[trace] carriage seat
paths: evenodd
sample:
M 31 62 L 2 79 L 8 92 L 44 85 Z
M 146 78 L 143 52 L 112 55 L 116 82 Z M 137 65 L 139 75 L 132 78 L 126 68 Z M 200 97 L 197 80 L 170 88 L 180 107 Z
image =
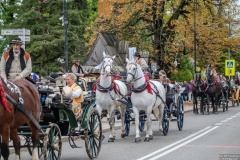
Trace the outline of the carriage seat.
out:
M 38 89 L 39 93 L 42 94 L 53 94 L 54 93 L 53 89 L 49 88 L 42 88 Z
M 46 99 L 46 104 L 60 103 L 61 101 L 61 95 L 59 94 L 49 94 Z M 68 103 L 69 102 L 70 104 L 71 100 L 71 99 L 65 96 L 63 96 L 63 103 Z

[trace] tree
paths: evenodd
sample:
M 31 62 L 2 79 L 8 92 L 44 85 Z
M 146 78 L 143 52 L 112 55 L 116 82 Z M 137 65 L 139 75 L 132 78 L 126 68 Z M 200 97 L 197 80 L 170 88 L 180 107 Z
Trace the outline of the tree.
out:
M 173 73 L 171 76 L 171 80 L 174 81 L 182 82 L 187 81 L 189 81 L 193 79 L 193 66 L 191 62 L 190 61 L 189 57 L 187 55 L 181 54 L 180 57 L 180 61 L 179 61 L 180 63 L 178 67 L 178 70 L 174 72 Z
M 109 4 L 108 10 L 112 10 L 112 14 L 110 16 L 100 17 L 97 20 L 98 26 L 98 31 L 106 30 L 108 31 L 115 32 L 119 38 L 130 41 L 130 46 L 136 46 L 140 50 L 146 50 L 153 54 L 162 68 L 171 72 L 175 72 L 174 63 L 173 64 L 176 53 L 188 55 L 193 57 L 193 28 L 194 24 L 193 11 L 193 1 L 187 0 L 168 1 L 164 0 L 163 1 L 155 0 L 138 0 L 136 1 L 127 1 Z M 198 1 L 197 20 L 197 51 L 198 55 L 197 58 L 198 64 L 202 67 L 208 63 L 209 59 L 213 59 L 217 63 L 220 59 L 217 58 L 225 54 L 224 49 L 231 44 L 236 47 L 236 43 L 230 43 L 228 36 L 228 28 L 226 24 L 227 17 L 223 13 L 224 9 L 223 8 L 229 5 L 231 1 L 219 1 L 215 3 L 215 1 Z

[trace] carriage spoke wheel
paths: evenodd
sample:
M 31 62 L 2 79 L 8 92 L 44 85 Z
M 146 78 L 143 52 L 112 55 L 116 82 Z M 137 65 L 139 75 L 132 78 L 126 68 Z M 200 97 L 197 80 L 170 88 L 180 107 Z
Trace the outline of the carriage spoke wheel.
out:
M 183 101 L 181 97 L 178 97 L 177 106 L 177 122 L 179 131 L 181 131 L 183 126 L 184 116 L 184 110 Z
M 168 110 L 165 106 L 163 113 L 162 126 L 163 130 L 163 134 L 166 135 L 167 135 L 169 128 L 169 123 L 168 114 Z
M 129 114 L 131 113 L 127 112 L 125 114 L 125 123 L 124 124 L 125 128 L 125 132 L 126 136 L 128 136 L 130 131 L 130 115 Z
M 102 141 L 102 128 L 101 119 L 99 114 L 97 110 L 93 109 L 91 112 L 89 117 L 87 121 L 88 121 L 88 124 L 86 129 L 85 130 L 85 146 L 87 154 L 90 159 L 96 158 L 100 152 Z
M 61 132 L 57 124 L 51 123 L 49 128 L 47 128 L 44 137 L 43 148 L 44 160 L 60 160 L 61 156 L 62 147 Z

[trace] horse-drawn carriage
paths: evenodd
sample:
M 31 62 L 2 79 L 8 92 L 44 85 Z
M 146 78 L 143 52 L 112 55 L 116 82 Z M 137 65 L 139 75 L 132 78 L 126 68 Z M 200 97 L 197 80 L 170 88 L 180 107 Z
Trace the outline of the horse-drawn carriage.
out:
M 218 108 L 222 106 L 223 112 L 224 112 L 228 110 L 228 105 L 230 93 L 230 84 L 227 80 L 223 79 L 216 79 L 215 75 L 213 75 L 212 71 L 212 67 L 211 65 L 207 65 L 206 72 L 205 71 L 206 81 L 202 80 L 200 71 L 195 73 L 195 78 L 193 84 L 193 112 L 198 115 L 198 97 L 200 100 L 200 113 L 204 115 L 206 111 L 208 115 L 209 114 L 210 104 L 213 109 L 213 113 L 218 113 Z M 211 102 L 208 101 L 212 100 L 211 101 Z
M 127 60 L 126 80 L 114 80 L 112 71 L 114 57 L 109 56 L 104 53 L 103 56 L 103 62 L 101 63 L 100 76 L 99 80 L 96 86 L 96 99 L 97 109 L 101 111 L 98 112 L 101 113 L 103 109 L 108 109 L 110 117 L 109 122 L 111 131 L 110 132 L 109 141 L 113 142 L 115 138 L 114 125 L 115 121 L 114 112 L 115 109 L 120 107 L 121 116 L 122 124 L 122 138 L 129 134 L 130 128 L 130 122 L 134 121 L 136 125 L 136 135 L 135 142 L 141 142 L 139 132 L 144 130 L 145 122 L 147 127 L 146 136 L 144 141 L 150 141 L 153 137 L 153 133 L 151 127 L 151 115 L 153 112 L 155 116 L 159 123 L 159 130 L 166 135 L 168 131 L 170 118 L 173 116 L 177 117 L 177 119 L 179 130 L 181 130 L 183 126 L 184 112 L 183 102 L 181 96 L 174 93 L 173 97 L 177 99 L 170 101 L 167 106 L 165 102 L 166 98 L 165 89 L 161 83 L 156 81 L 149 80 L 148 76 L 141 69 L 139 65 L 137 65 L 135 61 L 131 61 Z M 134 113 L 134 117 L 133 119 L 132 113 Z
M 61 159 L 62 145 L 62 136 L 68 136 L 69 145 L 73 148 L 80 148 L 75 142 L 80 138 L 85 140 L 86 152 L 90 159 L 97 157 L 99 153 L 101 148 L 102 138 L 102 130 L 101 117 L 98 112 L 95 108 L 95 95 L 93 91 L 84 91 L 84 102 L 82 102 L 83 113 L 80 120 L 77 120 L 71 108 L 71 104 L 70 99 L 64 96 L 62 92 L 63 85 L 62 80 L 60 83 L 56 83 L 59 90 L 58 94 L 48 87 L 44 87 L 42 86 L 38 89 L 42 106 L 41 107 L 41 117 L 39 123 L 27 110 L 23 110 L 24 115 L 28 117 L 39 131 L 38 136 L 37 145 L 33 142 L 31 137 L 33 136 L 32 128 L 25 124 L 18 128 L 18 136 L 24 137 L 25 143 L 19 147 L 21 148 L 26 147 L 31 155 L 38 159 L 36 155 L 36 151 L 31 148 L 37 147 L 38 157 L 44 156 L 44 160 L 57 160 Z M 46 83 L 45 86 L 49 86 Z
M 166 98 L 166 103 L 163 114 L 163 131 L 164 135 L 167 135 L 169 127 L 169 121 L 177 121 L 177 123 L 179 131 L 181 131 L 183 126 L 184 116 L 184 105 L 183 100 L 180 94 L 180 86 L 177 84 L 171 85 L 173 84 L 165 84 L 167 89 Z M 177 118 L 174 118 L 175 117 Z

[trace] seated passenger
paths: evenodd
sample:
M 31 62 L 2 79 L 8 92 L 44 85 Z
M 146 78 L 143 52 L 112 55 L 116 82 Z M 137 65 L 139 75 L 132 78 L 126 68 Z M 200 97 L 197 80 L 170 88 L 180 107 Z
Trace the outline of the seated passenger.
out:
M 83 96 L 83 92 L 80 86 L 79 86 L 75 83 L 76 79 L 76 77 L 74 73 L 70 73 L 66 75 L 66 80 L 67 86 L 71 88 L 70 96 L 69 96 L 72 100 L 72 110 L 75 115 L 76 119 L 79 120 L 82 114 L 81 102 L 82 103 L 84 101 Z

